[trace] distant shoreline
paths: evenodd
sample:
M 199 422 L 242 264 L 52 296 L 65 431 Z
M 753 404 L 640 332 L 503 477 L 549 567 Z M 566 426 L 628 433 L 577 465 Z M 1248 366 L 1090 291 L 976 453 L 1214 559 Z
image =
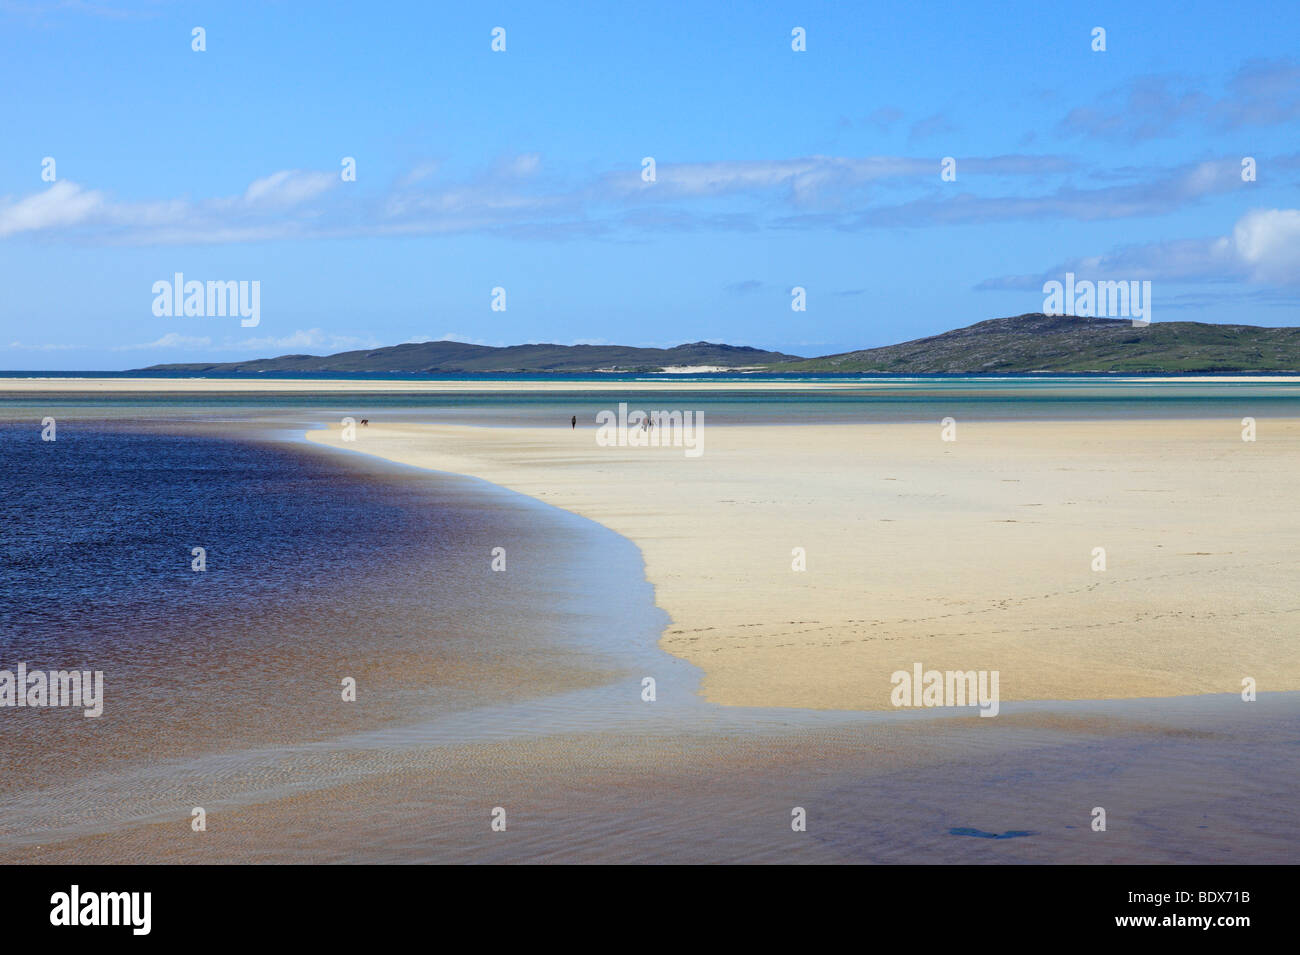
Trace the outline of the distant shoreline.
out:
M 1225 373 L 1221 374 L 1011 373 L 980 375 L 885 375 L 881 374 L 795 375 L 613 375 L 423 376 L 335 376 L 159 377 L 120 373 L 90 372 L 80 375 L 72 373 L 0 372 L 0 393 L 237 393 L 334 391 L 364 393 L 404 392 L 627 391 L 630 384 L 641 390 L 767 390 L 774 391 L 879 387 L 910 381 L 1046 381 L 1064 379 L 1081 381 L 1142 383 L 1181 382 L 1287 383 L 1300 381 L 1300 374 Z

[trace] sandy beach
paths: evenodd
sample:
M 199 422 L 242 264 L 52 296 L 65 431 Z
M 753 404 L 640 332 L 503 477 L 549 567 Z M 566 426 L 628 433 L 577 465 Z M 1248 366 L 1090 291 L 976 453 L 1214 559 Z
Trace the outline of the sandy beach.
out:
M 690 459 L 681 448 L 601 447 L 589 420 L 576 428 L 503 428 L 373 423 L 345 444 L 338 430 L 310 432 L 309 439 L 429 469 L 475 476 L 596 520 L 639 545 L 659 604 L 672 618 L 660 646 L 703 669 L 702 695 L 718 704 L 855 710 L 890 708 L 891 673 L 922 663 L 929 670 L 999 670 L 1002 700 L 1101 699 L 1239 693 L 1247 676 L 1263 691 L 1300 689 L 1300 657 L 1293 638 L 1300 611 L 1289 577 L 1300 512 L 1286 506 L 1300 449 L 1300 420 L 1263 420 L 1256 442 L 1242 441 L 1239 420 L 959 423 L 955 442 L 941 441 L 940 425 L 707 426 L 704 454 Z M 797 547 L 804 550 L 807 570 L 793 570 Z

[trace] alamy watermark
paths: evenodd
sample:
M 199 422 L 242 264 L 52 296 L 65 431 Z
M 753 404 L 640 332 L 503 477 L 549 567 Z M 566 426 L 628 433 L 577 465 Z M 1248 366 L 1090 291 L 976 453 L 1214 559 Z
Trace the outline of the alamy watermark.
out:
M 16 671 L 0 670 L 0 707 L 83 707 L 83 715 L 88 718 L 98 718 L 103 713 L 103 671 L 33 670 L 29 672 L 25 662 L 19 662 Z
M 241 327 L 256 327 L 260 322 L 260 280 L 210 281 L 205 283 L 195 280 L 185 281 L 182 273 L 174 273 L 174 281 L 160 280 L 152 284 L 152 291 L 155 297 L 151 308 L 156 317 L 241 317 Z
M 1044 283 L 1042 290 L 1045 296 L 1042 310 L 1045 315 L 1057 316 L 1132 318 L 1133 327 L 1145 327 L 1151 323 L 1151 280 L 1107 281 L 1076 280 L 1074 272 L 1067 272 L 1064 283 L 1054 280 Z
M 151 930 L 151 892 L 145 891 L 102 892 L 84 891 L 74 883 L 68 892 L 57 892 L 50 896 L 51 909 L 49 920 L 52 926 L 115 926 L 130 927 L 134 936 L 148 935 Z
M 995 717 L 999 711 L 999 671 L 951 671 L 923 670 L 922 663 L 916 662 L 912 671 L 895 671 L 891 676 L 891 703 L 896 707 L 938 707 L 979 706 L 981 717 Z
M 596 413 L 597 426 L 596 443 L 602 447 L 684 447 L 685 457 L 700 457 L 703 453 L 703 411 L 633 410 L 629 412 L 627 402 L 620 402 L 617 413 L 607 409 Z

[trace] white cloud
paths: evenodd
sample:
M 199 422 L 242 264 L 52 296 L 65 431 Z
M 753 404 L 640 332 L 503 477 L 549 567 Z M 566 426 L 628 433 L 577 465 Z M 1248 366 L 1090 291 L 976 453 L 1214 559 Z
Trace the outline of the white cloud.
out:
M 788 160 L 726 161 L 695 163 L 659 163 L 656 168 L 656 180 L 653 184 L 642 181 L 640 168 L 609 177 L 608 182 L 618 191 L 643 193 L 647 198 L 667 198 L 717 196 L 740 192 L 780 188 L 805 195 L 833 183 L 845 184 L 860 183 L 887 177 L 934 173 L 934 161 L 896 157 L 845 158 L 820 156 Z
M 405 187 L 413 185 L 425 180 L 434 175 L 441 166 L 437 161 L 425 161 L 415 166 L 397 180 L 398 187 Z
M 341 181 L 337 174 L 322 172 L 306 172 L 299 170 L 283 170 L 251 182 L 244 195 L 244 201 L 251 205 L 267 204 L 281 206 L 294 205 L 315 197 L 325 192 Z
M 82 347 L 81 345 L 61 344 L 40 344 L 36 345 L 26 344 L 16 340 L 10 343 L 8 347 L 11 349 L 33 351 L 51 351 L 76 349 Z
M 1300 210 L 1292 209 L 1252 210 L 1240 219 L 1234 228 L 1231 240 L 1236 255 L 1249 270 L 1256 281 L 1273 284 L 1300 284 Z
M 0 239 L 20 233 L 81 229 L 113 239 L 155 244 L 214 243 L 253 241 L 304 235 L 303 223 L 287 215 L 286 210 L 322 195 L 336 183 L 337 174 L 294 170 L 277 172 L 252 182 L 242 196 L 213 198 L 197 202 L 184 199 L 169 199 L 140 202 L 114 201 L 105 194 L 63 179 L 43 191 L 18 199 L 7 197 L 0 199 Z
M 62 228 L 86 223 L 105 208 L 105 199 L 100 193 L 84 189 L 72 182 L 66 180 L 55 183 L 42 192 L 0 205 L 0 238 L 22 232 Z
M 210 337 L 185 336 L 175 332 L 169 332 L 152 342 L 139 344 L 116 346 L 111 349 L 115 351 L 188 348 L 197 348 L 209 346 L 212 341 Z
M 525 178 L 533 175 L 540 169 L 541 163 L 540 153 L 532 152 L 518 155 L 510 159 L 503 167 L 503 172 L 510 176 L 518 178 Z
M 279 337 L 270 336 L 237 340 L 229 340 L 222 346 L 223 350 L 305 349 L 319 350 L 323 349 L 333 352 L 381 347 L 381 343 L 374 339 L 365 339 L 328 333 L 318 328 L 306 330 L 298 330 L 288 335 Z
M 1108 254 L 1069 259 L 1040 274 L 1005 276 L 986 280 L 975 287 L 980 290 L 1040 289 L 1043 283 L 1072 271 L 1082 279 L 1141 280 L 1196 283 L 1246 282 L 1262 285 L 1300 286 L 1300 209 L 1250 210 L 1237 221 L 1229 235 L 1205 239 L 1183 239 L 1126 246 Z
M 243 339 L 227 337 L 217 344 L 211 336 L 193 336 L 171 331 L 151 342 L 112 346 L 111 351 L 180 350 L 192 350 L 205 349 L 229 352 L 263 352 L 269 350 L 312 350 L 333 353 L 355 349 L 382 348 L 382 343 L 376 340 L 329 333 L 317 328 L 306 330 L 299 330 L 280 337 L 267 336 Z M 58 344 L 30 345 L 15 340 L 8 345 L 12 349 L 39 351 L 48 351 L 80 348 L 84 346 Z

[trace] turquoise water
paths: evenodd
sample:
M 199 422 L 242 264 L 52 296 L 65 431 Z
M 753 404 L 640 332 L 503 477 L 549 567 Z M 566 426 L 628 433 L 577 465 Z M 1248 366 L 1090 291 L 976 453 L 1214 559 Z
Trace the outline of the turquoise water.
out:
M 823 389 L 760 391 L 750 389 L 682 390 L 641 387 L 645 380 L 621 379 L 618 389 L 599 393 L 578 390 L 534 391 L 523 390 L 493 393 L 440 392 L 403 394 L 330 392 L 327 381 L 316 394 L 264 392 L 162 395 L 61 393 L 48 395 L 0 394 L 0 417 L 67 413 L 201 419 L 212 416 L 305 413 L 309 420 L 337 420 L 346 415 L 392 420 L 458 422 L 505 426 L 565 423 L 572 414 L 586 421 L 626 400 L 632 408 L 703 410 L 708 421 L 720 424 L 881 421 L 932 422 L 949 415 L 969 420 L 1069 420 L 1117 418 L 1282 417 L 1300 415 L 1300 379 L 1257 383 L 1227 378 L 1210 381 L 1076 378 L 945 378 L 877 379 Z

